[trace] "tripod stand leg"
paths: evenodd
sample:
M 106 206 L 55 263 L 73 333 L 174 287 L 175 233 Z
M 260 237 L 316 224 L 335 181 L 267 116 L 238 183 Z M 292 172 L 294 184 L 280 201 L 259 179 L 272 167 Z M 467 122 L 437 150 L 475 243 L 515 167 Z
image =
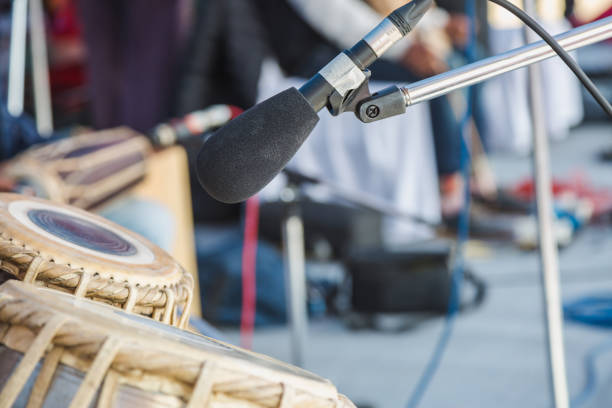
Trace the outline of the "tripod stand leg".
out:
M 49 71 L 45 29 L 45 23 L 42 5 L 42 0 L 30 0 L 30 37 L 32 57 L 32 70 L 37 130 L 41 135 L 46 136 L 50 135 L 53 131 L 53 126 L 52 109 L 49 78 Z
M 7 108 L 9 113 L 13 116 L 19 116 L 23 113 L 24 99 L 24 90 L 25 70 L 27 21 L 28 17 L 28 0 L 13 0 L 12 8 L 11 27 L 10 50 Z

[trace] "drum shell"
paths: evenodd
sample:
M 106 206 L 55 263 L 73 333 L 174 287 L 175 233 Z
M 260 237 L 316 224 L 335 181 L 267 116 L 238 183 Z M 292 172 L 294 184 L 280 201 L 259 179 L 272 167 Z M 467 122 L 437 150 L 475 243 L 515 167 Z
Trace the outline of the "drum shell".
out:
M 161 408 L 184 407 L 185 403 L 180 398 L 142 390 L 128 385 L 118 385 L 112 407 L 117 408 L 129 408 L 137 406 L 144 408 Z M 61 363 L 55 374 L 43 404 L 44 408 L 65 407 L 67 402 L 75 395 L 85 376 L 83 372 Z M 13 372 L 23 355 L 21 352 L 7 348 L 6 346 L 0 345 L 0 390 L 4 387 L 9 374 Z M 35 379 L 40 372 L 40 363 L 13 405 L 13 408 L 25 408 L 35 383 Z M 100 397 L 99 391 L 95 398 L 96 403 Z
M 11 280 L 0 287 L 0 370 L 0 399 L 6 395 L 13 401 L 23 404 L 33 395 L 40 395 L 46 407 L 67 406 L 72 399 L 71 389 L 78 388 L 76 395 L 82 397 L 84 388 L 91 391 L 86 398 L 79 398 L 80 406 L 92 406 L 99 399 L 97 406 L 182 406 L 188 402 L 194 406 L 236 408 L 241 407 L 296 408 L 300 407 L 355 408 L 349 401 L 339 394 L 330 382 L 307 372 L 263 356 L 211 339 L 164 325 L 87 300 L 78 300 L 73 297 L 45 289 L 40 289 Z M 20 373 L 21 383 L 12 375 L 21 369 L 17 363 L 21 355 L 32 364 L 29 369 Z M 36 361 L 51 382 L 50 391 L 33 371 Z M 4 387 L 7 383 L 18 384 L 8 393 Z M 33 360 L 32 355 L 45 356 L 39 360 Z M 61 400 L 61 405 L 55 405 L 56 398 Z
M 104 131 L 81 134 L 45 145 L 36 146 L 19 155 L 6 166 L 7 175 L 15 181 L 21 191 L 32 193 L 39 197 L 85 209 L 95 208 L 126 191 L 145 177 L 146 171 L 146 161 L 153 148 L 146 137 L 126 127 L 120 127 Z

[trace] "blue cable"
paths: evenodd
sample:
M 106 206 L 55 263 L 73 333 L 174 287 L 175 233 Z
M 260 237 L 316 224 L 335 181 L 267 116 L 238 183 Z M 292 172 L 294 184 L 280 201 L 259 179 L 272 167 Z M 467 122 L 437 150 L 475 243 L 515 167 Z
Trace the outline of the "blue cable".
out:
M 457 244 L 456 257 L 451 276 L 451 292 L 444 327 L 435 347 L 433 353 L 412 393 L 407 405 L 408 408 L 416 408 L 427 390 L 439 366 L 452 334 L 456 318 L 459 310 L 461 289 L 464 281 L 464 247 L 469 235 L 470 184 L 470 166 L 471 160 L 468 142 L 470 122 L 472 115 L 472 87 L 467 89 L 467 106 L 465 114 L 461 122 L 461 154 L 460 159 L 462 175 L 465 181 L 465 189 L 464 193 L 465 203 L 458 220 Z M 475 24 L 475 0 L 467 0 L 466 5 L 466 14 L 470 20 L 471 26 L 468 43 L 465 52 L 466 59 L 471 62 L 476 59 Z
M 466 202 L 463 210 L 460 215 L 458 226 L 457 253 L 451 277 L 451 293 L 444 328 L 439 338 L 431 358 L 413 391 L 412 395 L 407 405 L 408 408 L 416 408 L 424 395 L 432 380 L 439 366 L 453 331 L 454 325 L 459 309 L 461 288 L 462 288 L 464 277 L 464 248 L 469 232 L 469 172 L 466 181 Z M 462 143 L 462 168 L 469 168 L 469 154 L 463 153 L 467 148 L 467 142 Z
M 577 396 L 572 397 L 570 405 L 573 408 L 577 408 L 583 405 L 595 394 L 597 382 L 597 376 L 595 364 L 596 359 L 601 355 L 606 353 L 612 350 L 612 340 L 607 340 L 592 348 L 585 357 L 584 362 L 586 376 L 585 383 L 581 392 Z
M 598 295 L 584 297 L 571 302 L 566 302 L 564 306 L 564 312 L 565 318 L 581 324 L 603 328 L 612 329 L 612 295 Z M 591 349 L 584 358 L 584 362 L 586 377 L 582 391 L 571 399 L 571 407 L 576 408 L 582 406 L 595 394 L 597 382 L 597 374 L 595 364 L 596 359 L 601 355 L 612 350 L 612 340 L 608 339 Z
M 564 306 L 564 312 L 565 318 L 582 324 L 606 328 L 612 328 L 612 295 L 600 295 L 596 296 L 590 296 L 579 299 L 572 302 L 567 302 Z

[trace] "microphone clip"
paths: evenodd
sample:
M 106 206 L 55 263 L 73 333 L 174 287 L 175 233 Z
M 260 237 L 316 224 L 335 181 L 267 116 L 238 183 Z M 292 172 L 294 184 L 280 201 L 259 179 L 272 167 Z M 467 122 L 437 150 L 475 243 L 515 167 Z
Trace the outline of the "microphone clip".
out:
M 364 70 L 365 78 L 357 88 L 349 91 L 344 98 L 336 90 L 329 96 L 327 106 L 330 113 L 335 116 L 345 112 L 353 112 L 359 120 L 365 123 L 369 123 L 406 113 L 406 98 L 402 90 L 396 86 L 391 86 L 376 93 L 372 94 L 369 88 L 369 80 L 372 73 L 368 70 Z
M 349 91 L 343 97 L 335 88 L 332 94 L 328 97 L 327 108 L 332 116 L 337 116 L 342 113 L 347 112 L 356 112 L 357 106 L 361 101 L 370 97 L 371 93 L 369 89 L 369 80 L 372 72 L 366 69 L 362 71 L 364 75 L 364 79 L 356 88 Z
M 356 106 L 355 113 L 358 119 L 364 123 L 369 123 L 388 118 L 394 116 L 406 113 L 406 97 L 403 90 L 395 86 L 390 86 L 378 92 L 359 101 Z

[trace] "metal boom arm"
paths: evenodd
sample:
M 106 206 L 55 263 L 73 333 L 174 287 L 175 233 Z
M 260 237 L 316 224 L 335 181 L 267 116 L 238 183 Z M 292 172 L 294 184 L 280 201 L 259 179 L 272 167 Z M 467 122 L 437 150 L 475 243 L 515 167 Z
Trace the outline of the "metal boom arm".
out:
M 401 89 L 405 99 L 406 106 L 412 105 L 429 100 L 461 88 L 475 84 L 504 73 L 556 56 L 555 52 L 542 40 L 507 52 L 502 54 L 479 61 L 411 84 Z M 562 47 L 568 51 L 573 50 L 608 39 L 612 37 L 612 16 L 566 32 L 555 37 Z

